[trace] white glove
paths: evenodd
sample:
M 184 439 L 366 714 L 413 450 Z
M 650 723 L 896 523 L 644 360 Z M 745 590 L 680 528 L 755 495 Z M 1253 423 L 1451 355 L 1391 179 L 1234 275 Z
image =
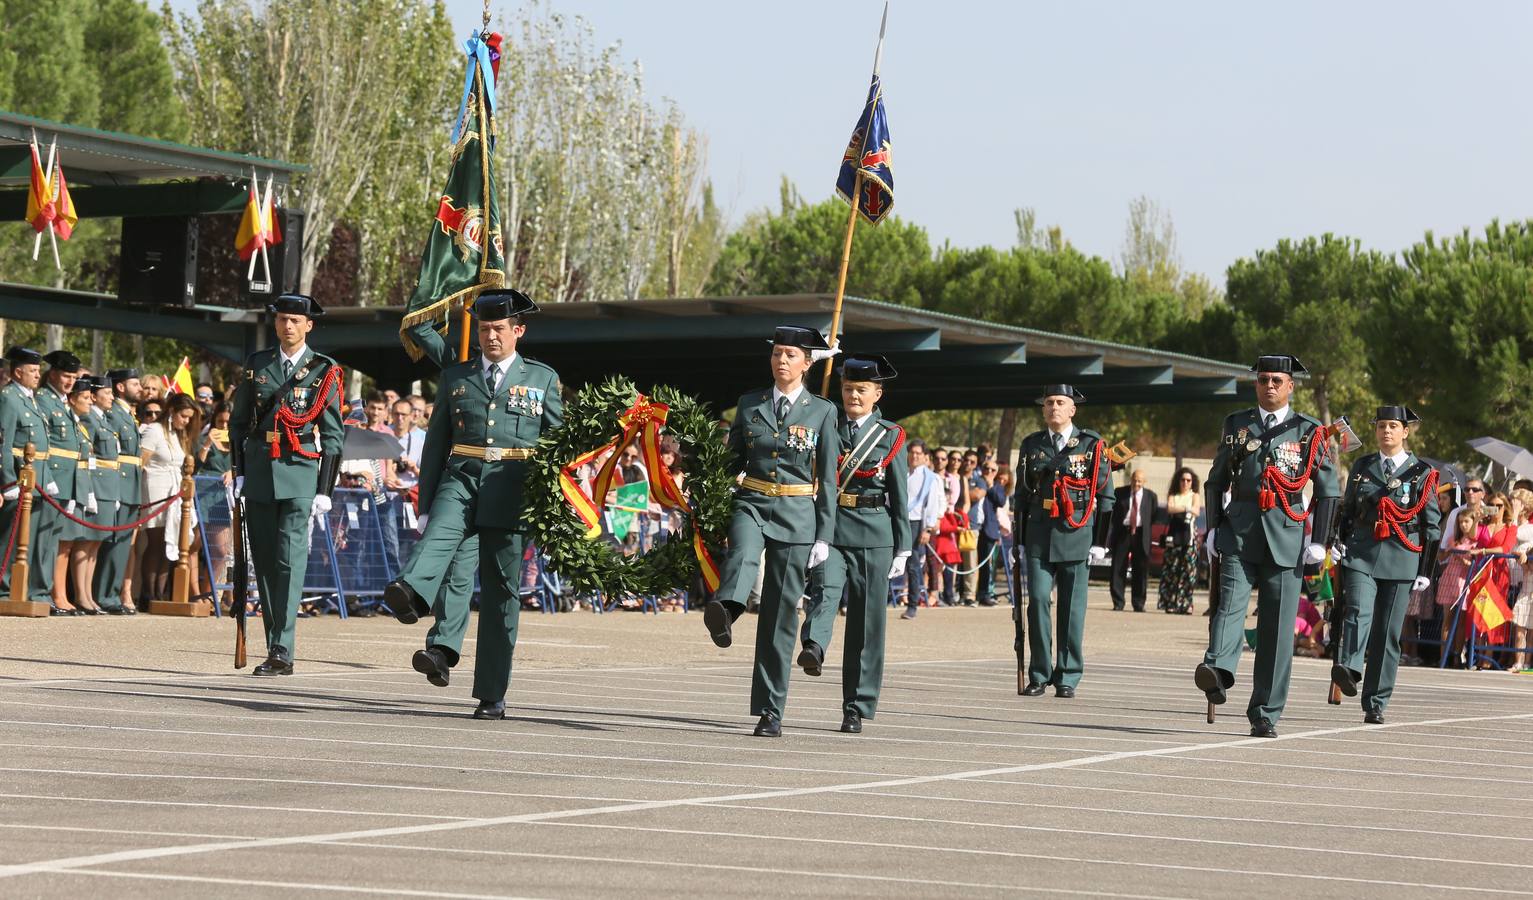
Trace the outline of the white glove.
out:
M 424 535 L 427 529 L 427 525 L 429 518 L 429 513 L 422 513 L 417 516 L 417 532 Z
M 910 557 L 911 553 L 907 551 L 897 554 L 890 569 L 888 577 L 892 579 L 904 573 Z
M 823 541 L 815 541 L 809 554 L 807 568 L 812 569 L 822 564 L 828 559 L 829 553 L 829 547 L 827 543 Z
M 1107 548 L 1099 546 L 1092 546 L 1089 550 L 1089 562 L 1096 564 L 1102 563 L 1107 557 Z
M 832 358 L 840 353 L 839 342 L 833 342 L 829 350 L 810 350 L 810 358 L 812 363 L 816 363 L 820 361 Z
M 1209 529 L 1206 535 L 1205 544 L 1206 552 L 1210 559 L 1216 556 L 1218 552 L 1216 548 L 1216 533 L 1215 529 Z
M 121 501 L 115 500 L 113 502 L 114 506 L 113 507 L 114 512 L 121 510 Z
M 1419 576 L 1414 579 L 1412 590 L 1417 592 L 1427 590 L 1431 583 L 1430 579 L 1426 576 Z
M 313 499 L 312 509 L 319 514 L 328 514 L 332 508 L 332 500 L 330 496 L 321 493 L 316 495 Z
M 45 490 L 48 495 L 57 497 L 60 492 L 56 482 L 51 481 L 46 484 Z
M 85 507 L 86 512 L 93 515 L 99 512 L 97 500 L 94 493 L 90 492 L 87 496 Z
M 1326 552 L 1323 545 L 1315 543 L 1310 543 L 1305 546 L 1303 552 L 1303 562 L 1306 564 L 1318 564 L 1324 560 Z
M 13 485 L 4 490 L 3 497 L 4 499 L 14 501 L 19 499 L 19 485 Z
M 1346 557 L 1347 549 L 1345 544 L 1337 542 L 1332 545 L 1333 557 L 1338 560 L 1342 559 Z
M 243 475 L 239 475 L 234 477 L 233 490 L 234 496 L 237 497 L 242 496 L 243 483 L 245 479 Z

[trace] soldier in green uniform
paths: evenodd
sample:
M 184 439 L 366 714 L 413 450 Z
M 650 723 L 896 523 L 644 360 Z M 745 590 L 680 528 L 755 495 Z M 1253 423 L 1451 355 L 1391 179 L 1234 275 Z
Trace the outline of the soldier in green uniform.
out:
M 1022 442 L 1019 459 L 1020 475 L 1013 501 L 1015 528 L 1023 537 L 1028 593 L 1027 621 L 1030 658 L 1024 696 L 1039 696 L 1052 683 L 1056 697 L 1072 698 L 1083 673 L 1082 643 L 1087 603 L 1089 561 L 1102 561 L 1106 549 L 1091 543 L 1099 520 L 1106 522 L 1115 500 L 1111 487 L 1111 464 L 1101 435 L 1073 424 L 1077 404 L 1086 398 L 1071 385 L 1061 384 L 1047 387 L 1038 400 L 1046 428 L 1028 435 Z M 1057 585 L 1057 616 L 1051 614 L 1051 595 Z
M 442 580 L 439 593 L 427 607 L 416 608 L 413 594 L 401 580 L 385 590 L 384 601 L 402 624 L 413 624 L 424 615 L 433 615 L 434 621 L 426 637 L 426 647 L 415 652 L 412 661 L 413 668 L 427 677 L 428 683 L 445 688 L 450 682 L 450 671 L 459 661 L 462 644 L 466 633 L 479 558 L 479 538 L 477 532 L 465 535 Z M 443 336 L 428 322 L 411 329 L 411 336 L 427 358 L 443 370 L 456 363 L 456 359 Z M 420 510 L 430 512 L 423 502 Z M 417 523 L 423 533 L 425 525 Z
M 66 510 L 72 518 L 65 517 L 59 544 L 59 564 L 55 574 L 55 592 L 62 597 L 68 596 L 72 585 L 74 607 L 85 615 L 96 615 L 104 612 L 93 600 L 90 577 L 102 532 L 90 526 L 100 525 L 100 502 L 95 490 L 98 462 L 95 455 L 96 427 L 92 415 L 97 380 L 91 375 L 80 375 L 75 379 L 68 396 L 68 417 L 78 454 L 70 487 L 61 491 L 61 502 L 66 502 Z
M 522 495 L 530 457 L 543 431 L 562 424 L 561 384 L 553 369 L 517 353 L 517 343 L 526 331 L 523 317 L 537 312 L 537 306 L 522 293 L 509 289 L 484 291 L 474 305 L 481 356 L 450 367 L 443 372 L 423 451 L 419 492 L 425 530 L 400 578 L 386 586 L 385 601 L 392 611 L 413 610 L 418 617 L 432 610 L 423 597 L 438 599 L 438 622 L 466 616 L 467 593 L 441 593 L 442 583 L 466 536 L 478 535 L 481 590 L 473 695 L 479 702 L 475 719 L 504 719 L 520 610 L 519 585 L 526 526 L 523 520 Z M 435 633 L 415 662 L 419 672 L 423 658 L 443 683 L 459 656 L 461 636 L 443 628 Z
M 107 379 L 111 393 L 110 403 L 104 411 L 103 425 L 116 448 L 116 467 L 108 467 L 106 480 L 111 480 L 111 473 L 116 475 L 112 520 L 110 524 L 121 527 L 137 520 L 142 497 L 142 466 L 140 456 L 140 438 L 135 410 L 141 396 L 142 386 L 138 369 L 125 368 L 108 371 Z M 123 590 L 123 582 L 127 571 L 136 529 L 106 533 L 98 555 L 98 564 L 94 577 L 94 595 L 99 605 L 110 614 L 137 615 L 137 610 Z
M 24 347 L 12 347 L 5 355 L 13 379 L 0 390 L 0 483 L 0 541 L 11 541 L 12 530 L 19 507 L 19 487 L 17 483 L 24 460 L 25 446 L 30 443 L 34 449 L 33 467 L 38 486 L 46 490 L 49 476 L 49 433 L 46 414 L 39 404 L 42 355 Z M 39 566 L 35 547 L 41 524 L 36 510 L 45 503 L 34 496 L 28 537 L 32 562 L 28 590 L 29 599 L 39 599 L 41 571 L 46 570 L 50 587 L 42 589 L 41 599 L 47 602 L 51 593 L 52 557 L 48 557 L 46 566 Z M 0 597 L 10 598 L 10 563 L 0 575 Z M 52 615 L 73 615 L 72 611 L 53 608 Z M 5 556 L 5 549 L 0 546 L 0 559 Z
M 36 393 L 37 405 L 47 424 L 49 449 L 45 463 L 38 462 L 37 483 L 58 504 L 67 506 L 74 497 L 75 472 L 80 455 L 80 439 L 70 419 L 68 397 L 81 369 L 81 361 L 66 350 L 55 350 L 45 355 L 44 360 L 49 366 L 42 385 Z M 35 498 L 32 515 L 37 527 L 31 553 L 33 581 L 30 600 L 52 603 L 56 576 L 59 546 L 69 524 L 64 515 L 46 500 Z M 96 614 L 85 609 L 57 607 L 71 614 Z
M 1361 700 L 1367 724 L 1383 724 L 1383 712 L 1393 694 L 1400 657 L 1400 638 L 1411 591 L 1428 587 L 1440 535 L 1441 511 L 1436 502 L 1437 472 L 1404 447 L 1406 438 L 1419 417 L 1405 406 L 1379 406 L 1374 423 L 1379 452 L 1357 461 L 1344 494 L 1337 528 L 1338 550 L 1344 575 L 1344 610 L 1339 657 L 1332 669 L 1332 681 L 1344 695 L 1355 697 L 1366 646 L 1366 669 Z
M 343 378 L 337 362 L 307 347 L 307 337 L 324 310 L 307 295 L 286 294 L 269 306 L 279 346 L 251 354 L 235 391 L 230 426 L 235 492 L 244 499 L 245 521 L 261 604 L 269 657 L 251 673 L 258 676 L 292 675 L 295 627 L 308 560 L 308 521 L 312 513 L 327 514 L 338 471 L 344 437 L 340 406 Z
M 843 592 L 847 593 L 847 622 L 844 635 L 842 681 L 843 705 L 842 733 L 861 733 L 863 719 L 875 716 L 883 675 L 886 615 L 890 579 L 904 570 L 911 551 L 910 521 L 907 516 L 908 466 L 904 449 L 905 433 L 899 425 L 882 417 L 877 405 L 883 394 L 882 384 L 898 374 L 882 355 L 849 355 L 841 367 L 842 412 L 836 426 L 841 448 L 837 472 L 837 513 L 831 552 L 824 565 L 812 570 L 799 663 L 807 675 L 819 676 Z
M 835 406 L 807 391 L 803 378 L 815 361 L 832 351 L 818 330 L 783 325 L 775 330 L 770 361 L 775 385 L 741 396 L 728 438 L 736 470 L 745 472 L 735 497 L 719 589 L 704 608 L 704 622 L 716 646 L 727 647 L 732 643 L 732 623 L 742 614 L 760 564 L 766 566 L 757 630 L 750 711 L 759 717 L 755 736 L 779 737 L 797 631 L 797 603 L 804 593 L 808 572 L 828 559 L 836 514 L 835 483 L 838 449 Z
M 1210 646 L 1195 673 L 1195 683 L 1212 704 L 1224 704 L 1239 661 L 1251 588 L 1258 590 L 1258 626 L 1252 693 L 1247 710 L 1253 737 L 1273 737 L 1288 694 L 1294 639 L 1294 629 L 1303 567 L 1322 562 L 1338 502 L 1338 487 L 1327 429 L 1317 420 L 1290 408 L 1295 375 L 1307 371 L 1295 357 L 1285 355 L 1261 356 L 1253 367 L 1259 406 L 1228 415 L 1205 488 L 1210 547 L 1218 553 L 1220 595 L 1210 628 Z M 1312 485 L 1314 495 L 1307 508 L 1303 492 Z M 1313 534 L 1306 540 L 1305 523 L 1313 520 Z

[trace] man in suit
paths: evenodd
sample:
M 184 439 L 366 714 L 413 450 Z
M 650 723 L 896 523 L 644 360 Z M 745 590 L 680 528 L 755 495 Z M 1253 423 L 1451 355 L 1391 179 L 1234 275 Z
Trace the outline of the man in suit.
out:
M 13 380 L 0 389 L 0 462 L 0 485 L 4 485 L 3 500 L 0 504 L 0 541 L 7 540 L 12 533 L 13 521 L 19 510 L 20 489 L 17 484 L 23 464 L 26 445 L 32 443 L 34 452 L 33 469 L 38 489 L 49 490 L 49 432 L 46 412 L 40 401 L 43 356 L 34 351 L 20 346 L 9 349 L 5 356 Z M 44 559 L 36 555 L 37 540 L 44 520 L 37 510 L 45 503 L 34 496 L 29 528 L 31 570 L 27 599 L 46 601 L 51 599 L 52 556 Z M 11 571 L 9 565 L 0 575 L 0 598 L 9 599 Z M 41 580 L 43 571 L 47 572 L 46 588 Z M 73 614 L 56 609 L 55 614 Z
M 1251 589 L 1258 590 L 1258 622 L 1252 693 L 1247 710 L 1252 737 L 1277 737 L 1276 725 L 1286 704 L 1294 644 L 1294 631 L 1303 567 L 1318 566 L 1325 556 L 1339 493 L 1328 431 L 1318 420 L 1290 408 L 1295 376 L 1307 370 L 1290 355 L 1261 356 L 1253 367 L 1259 406 L 1230 414 L 1223 424 L 1221 440 L 1205 487 L 1210 547 L 1218 552 L 1220 595 L 1210 627 L 1210 646 L 1195 672 L 1195 683 L 1213 705 L 1224 704 L 1240 658 Z M 1313 516 L 1313 535 L 1305 541 L 1305 523 Z M 1303 492 L 1313 486 L 1313 503 L 1307 506 Z M 1227 489 L 1232 494 L 1227 508 L 1222 500 Z
M 1114 610 L 1125 609 L 1125 583 L 1128 569 L 1132 566 L 1131 606 L 1135 612 L 1143 612 L 1146 605 L 1152 525 L 1157 509 L 1158 498 L 1153 491 L 1145 487 L 1146 478 L 1142 469 L 1137 469 L 1131 474 L 1130 484 L 1116 489 L 1114 507 L 1116 514 L 1111 517 L 1106 545 L 1112 557 L 1110 592 Z
M 1086 398 L 1070 384 L 1048 386 L 1037 402 L 1042 408 L 1045 428 L 1026 436 L 1021 445 L 1014 514 L 1015 530 L 1024 542 L 1028 597 L 1029 672 L 1023 696 L 1039 696 L 1053 683 L 1056 697 L 1072 699 L 1083 672 L 1082 646 L 1088 587 L 1088 562 L 1104 559 L 1107 550 L 1091 541 L 1099 529 L 1096 519 L 1111 514 L 1115 498 L 1110 491 L 1111 466 L 1101 435 L 1073 424 L 1077 404 Z M 1055 584 L 1058 588 L 1057 613 L 1057 658 L 1052 609 Z
M 830 555 L 836 516 L 836 477 L 839 447 L 836 407 L 808 391 L 803 378 L 813 363 L 831 350 L 817 329 L 781 325 L 774 332 L 769 360 L 774 386 L 741 396 L 727 442 L 733 458 L 731 470 L 745 475 L 735 496 L 719 589 L 704 608 L 704 623 L 717 647 L 728 647 L 732 642 L 732 624 L 745 611 L 747 598 L 760 567 L 765 566 L 752 681 L 751 712 L 759 717 L 755 736 L 779 737 L 797 633 L 797 603 L 804 593 L 809 570 L 823 564 Z
M 480 356 L 444 369 L 424 445 L 419 486 L 423 533 L 400 577 L 386 586 L 384 601 L 398 618 L 406 609 L 418 616 L 433 613 L 440 622 L 466 621 L 468 594 L 440 590 L 465 539 L 477 534 L 481 588 L 473 695 L 479 701 L 474 719 L 504 720 L 521 604 L 518 595 L 526 526 L 523 517 L 523 489 L 534 448 L 543 432 L 563 424 L 561 385 L 553 368 L 519 354 L 516 346 L 526 330 L 523 318 L 539 311 L 531 299 L 512 289 L 484 290 L 474 305 Z M 462 631 L 447 627 L 429 633 L 426 648 L 412 660 L 416 669 L 443 683 L 461 655 Z
M 251 671 L 256 676 L 292 675 L 296 624 L 309 553 L 309 517 L 329 512 L 345 437 L 339 402 L 345 385 L 337 361 L 311 350 L 306 341 L 323 309 L 307 295 L 285 294 L 268 306 L 279 345 L 250 355 L 235 391 L 230 426 L 231 461 L 236 493 L 243 497 L 245 520 L 261 605 L 269 658 Z

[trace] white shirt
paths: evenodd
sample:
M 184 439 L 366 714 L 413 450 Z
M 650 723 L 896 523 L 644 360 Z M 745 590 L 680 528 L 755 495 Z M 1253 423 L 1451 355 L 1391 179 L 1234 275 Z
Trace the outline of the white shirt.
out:
M 1135 506 L 1139 504 L 1139 509 L 1141 516 L 1141 520 L 1140 524 L 1143 525 L 1143 512 L 1142 508 L 1143 496 L 1143 488 L 1132 490 L 1122 523 L 1126 526 L 1130 525 L 1130 520 L 1134 512 Z
M 1268 415 L 1275 417 L 1274 426 L 1281 425 L 1289 418 L 1292 413 L 1291 407 L 1287 404 L 1276 410 L 1270 412 L 1259 407 L 1257 408 L 1258 418 L 1265 429 L 1266 423 Z
M 872 415 L 871 411 L 858 418 L 852 420 L 852 424 L 859 430 L 868 420 Z
M 497 363 L 492 362 L 487 358 L 481 356 L 482 372 L 488 382 L 489 371 L 493 368 L 498 370 L 495 383 L 497 392 L 505 383 L 505 378 L 510 366 L 517 357 L 514 351 L 509 357 Z
M 307 352 L 307 345 L 300 346 L 294 355 L 290 356 L 278 348 L 280 362 L 290 363 L 293 371 L 297 370 L 304 356 Z
M 790 394 L 784 394 L 774 384 L 773 393 L 773 406 L 774 412 L 778 407 L 779 401 L 785 397 L 788 401 L 789 408 L 796 404 L 805 389 L 801 382 L 799 386 L 795 391 Z
M 1050 434 L 1049 440 L 1057 447 L 1063 445 L 1077 430 L 1072 424 L 1066 426 L 1065 430 L 1061 432 L 1056 432 L 1051 429 L 1047 429 Z
M 1407 457 L 1407 452 L 1403 449 L 1392 456 L 1386 457 L 1380 451 L 1380 464 L 1382 469 L 1383 462 L 1387 460 L 1393 463 L 1393 471 L 1399 472 L 1405 464 Z
M 907 478 L 908 516 L 911 520 L 920 520 L 923 528 L 936 528 L 946 508 L 946 494 L 944 480 L 928 466 L 924 465 L 911 469 Z M 914 506 L 921 495 L 922 487 L 929 483 L 923 505 L 920 509 Z
M 425 431 L 416 427 L 411 427 L 407 433 L 402 437 L 395 435 L 402 445 L 401 456 L 410 460 L 418 470 L 421 462 L 425 436 Z M 396 467 L 395 477 L 405 490 L 418 484 L 418 475 L 413 471 L 406 471 L 402 468 Z

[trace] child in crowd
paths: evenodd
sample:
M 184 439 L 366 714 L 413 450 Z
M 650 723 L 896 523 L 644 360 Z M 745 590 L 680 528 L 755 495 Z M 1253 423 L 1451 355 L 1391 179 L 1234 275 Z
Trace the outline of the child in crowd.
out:
M 1452 649 L 1449 657 L 1450 665 L 1457 667 L 1459 654 L 1462 648 L 1464 628 L 1454 629 L 1454 618 L 1450 609 L 1458 600 L 1463 591 L 1470 567 L 1469 554 L 1477 548 L 1480 525 L 1474 512 L 1466 509 L 1460 511 L 1455 520 L 1453 539 L 1447 551 L 1448 557 L 1437 587 L 1437 603 L 1443 610 L 1442 641 L 1448 641 L 1450 629 L 1455 631 Z

